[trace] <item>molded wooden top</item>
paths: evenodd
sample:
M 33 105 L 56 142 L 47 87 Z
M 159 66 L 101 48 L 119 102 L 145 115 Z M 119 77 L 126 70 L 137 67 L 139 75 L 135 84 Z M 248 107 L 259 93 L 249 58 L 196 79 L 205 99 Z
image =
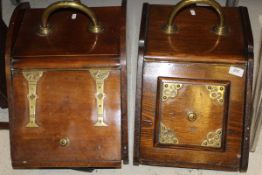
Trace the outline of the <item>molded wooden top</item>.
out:
M 102 34 L 93 34 L 88 31 L 88 27 L 91 23 L 90 18 L 79 11 L 73 11 L 69 9 L 64 9 L 53 13 L 49 18 L 48 23 L 52 31 L 46 36 L 39 36 L 38 33 L 41 20 L 40 20 L 44 9 L 27 9 L 24 14 L 22 21 L 13 50 L 12 55 L 15 59 L 23 59 L 31 57 L 45 58 L 50 57 L 62 58 L 69 57 L 98 57 L 98 59 L 105 56 L 109 59 L 119 60 L 120 50 L 120 21 L 118 17 L 121 15 L 121 7 L 99 7 L 91 8 L 97 16 L 99 22 L 106 28 Z M 72 19 L 72 14 L 78 14 L 75 20 Z
M 149 11 L 147 29 L 145 37 L 146 38 L 145 45 L 145 59 L 159 61 L 176 61 L 211 62 L 233 62 L 240 63 L 245 62 L 247 58 L 245 57 L 244 53 L 247 49 L 247 44 L 244 32 L 243 28 L 245 27 L 242 21 L 242 17 L 240 8 L 229 8 L 223 7 L 223 12 L 225 16 L 226 25 L 229 26 L 230 32 L 225 36 L 219 36 L 212 32 L 212 28 L 217 24 L 219 19 L 217 14 L 211 7 L 195 6 L 182 9 L 175 18 L 174 23 L 178 28 L 178 32 L 170 35 L 165 34 L 161 29 L 166 23 L 170 14 L 174 8 L 174 6 L 160 5 L 149 5 Z M 196 15 L 194 16 L 190 14 L 190 9 L 195 10 Z

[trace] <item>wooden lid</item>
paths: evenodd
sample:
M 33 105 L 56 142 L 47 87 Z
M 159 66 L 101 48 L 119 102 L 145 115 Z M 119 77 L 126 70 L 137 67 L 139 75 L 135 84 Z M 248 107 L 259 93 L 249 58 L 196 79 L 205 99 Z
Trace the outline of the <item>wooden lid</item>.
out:
M 91 23 L 90 19 L 85 15 L 78 11 L 73 11 L 69 9 L 65 9 L 55 12 L 49 17 L 48 24 L 52 31 L 46 36 L 40 36 L 38 34 L 41 21 L 41 16 L 44 10 L 45 9 L 27 9 L 22 20 L 13 49 L 12 56 L 15 60 L 20 60 L 35 57 L 43 59 L 52 58 L 57 59 L 61 58 L 78 57 L 84 58 L 87 57 L 97 57 L 97 61 L 101 57 L 107 56 L 112 59 L 119 59 L 120 51 L 120 21 L 118 17 L 121 15 L 121 7 L 97 7 L 92 9 L 96 15 L 98 20 L 103 26 L 105 30 L 100 34 L 89 33 L 88 28 Z M 72 19 L 72 14 L 77 14 L 76 19 Z
M 228 63 L 233 62 L 238 63 L 245 62 L 247 58 L 245 57 L 244 53 L 246 50 L 247 45 L 243 28 L 242 17 L 240 12 L 240 8 L 229 8 L 223 7 L 222 9 L 225 16 L 225 22 L 229 29 L 229 33 L 225 36 L 218 36 L 211 30 L 219 21 L 217 13 L 212 8 L 208 7 L 195 6 L 182 9 L 175 18 L 174 22 L 178 29 L 177 33 L 169 35 L 163 32 L 162 28 L 166 23 L 170 14 L 174 8 L 174 6 L 159 5 L 149 5 L 148 12 L 147 31 L 145 35 L 146 40 L 145 43 L 145 58 L 149 60 L 168 61 L 181 61 L 204 62 L 223 62 Z

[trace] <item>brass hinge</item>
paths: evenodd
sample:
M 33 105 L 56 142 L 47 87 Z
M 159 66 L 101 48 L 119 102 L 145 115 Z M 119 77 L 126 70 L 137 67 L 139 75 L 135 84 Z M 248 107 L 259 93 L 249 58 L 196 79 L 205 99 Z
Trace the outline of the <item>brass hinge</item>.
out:
M 23 71 L 23 75 L 24 77 L 28 82 L 28 93 L 27 97 L 29 104 L 29 122 L 26 126 L 26 127 L 31 128 L 35 128 L 39 127 L 39 126 L 36 121 L 36 101 L 38 97 L 37 92 L 37 84 L 40 78 L 42 77 L 43 73 L 42 71 Z
M 108 78 L 110 71 L 110 70 L 89 69 L 90 73 L 96 82 L 96 93 L 97 111 L 97 116 L 98 114 L 97 120 L 94 126 L 98 126 L 99 127 L 104 126 L 108 126 L 104 121 L 104 100 L 105 96 L 104 89 L 104 80 Z

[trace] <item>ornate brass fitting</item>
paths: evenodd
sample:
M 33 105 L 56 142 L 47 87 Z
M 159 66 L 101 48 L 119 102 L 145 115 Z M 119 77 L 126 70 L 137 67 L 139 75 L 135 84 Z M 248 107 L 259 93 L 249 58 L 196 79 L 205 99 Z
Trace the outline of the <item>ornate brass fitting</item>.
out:
M 223 104 L 224 102 L 224 97 L 225 87 L 223 86 L 217 86 L 213 85 L 215 86 L 208 85 L 207 88 L 208 92 L 209 90 L 209 95 L 211 99 L 216 100 L 219 104 Z
M 162 86 L 162 101 L 166 101 L 170 98 L 175 98 L 177 96 L 178 90 L 182 88 L 183 86 L 182 84 L 172 83 L 163 83 Z
M 37 123 L 36 122 L 36 101 L 38 97 L 36 92 L 37 90 L 37 83 L 41 77 L 42 77 L 43 73 L 42 71 L 25 71 L 24 70 L 23 75 L 28 82 L 28 94 L 27 96 L 29 104 L 29 123 L 25 126 L 29 128 L 34 128 L 39 127 Z
M 94 126 L 100 126 L 98 127 L 104 126 L 108 126 L 104 121 L 104 107 L 103 109 L 104 103 L 105 94 L 104 91 L 104 80 L 108 78 L 110 70 L 105 70 L 91 69 L 89 70 L 93 78 L 95 79 L 96 83 L 96 93 L 97 109 L 98 117 L 97 121 Z
M 175 132 L 171 130 L 171 129 L 166 126 L 161 122 L 160 125 L 160 131 L 159 142 L 162 144 L 178 144 L 179 142 L 178 138 L 176 136 Z
M 207 134 L 207 138 L 202 142 L 201 146 L 210 147 L 216 148 L 220 148 L 221 146 L 221 145 L 222 129 L 220 129 L 222 128 L 218 129 L 214 132 L 210 132 Z

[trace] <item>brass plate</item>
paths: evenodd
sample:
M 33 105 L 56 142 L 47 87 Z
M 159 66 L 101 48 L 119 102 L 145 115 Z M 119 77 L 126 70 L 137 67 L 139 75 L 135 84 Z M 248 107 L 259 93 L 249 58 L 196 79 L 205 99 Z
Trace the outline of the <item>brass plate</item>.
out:
M 29 122 L 26 126 L 26 127 L 31 128 L 36 128 L 40 126 L 36 123 L 36 102 L 38 97 L 37 92 L 37 84 L 40 78 L 42 77 L 43 73 L 42 71 L 25 71 L 24 70 L 23 75 L 28 82 L 28 94 L 27 96 L 29 104 Z
M 224 102 L 224 97 L 225 87 L 223 86 L 218 86 L 212 85 L 214 86 L 209 85 L 207 87 L 206 85 L 208 92 L 209 90 L 209 95 L 211 99 L 216 100 L 219 104 L 223 104 Z
M 220 148 L 221 146 L 221 145 L 222 129 L 220 129 L 222 128 L 218 129 L 214 132 L 210 132 L 207 134 L 207 138 L 202 142 L 201 146 L 210 147 L 216 148 Z
M 161 99 L 162 97 L 162 101 L 166 101 L 170 98 L 175 98 L 177 96 L 178 90 L 182 88 L 183 86 L 182 84 L 172 83 L 168 83 L 166 82 L 162 84 L 162 91 L 161 95 L 162 93 Z
M 175 132 L 171 130 L 171 129 L 166 126 L 161 122 L 160 124 L 160 128 L 159 143 L 164 144 L 178 144 L 179 142 L 178 138 L 176 136 Z
M 97 109 L 97 113 L 98 117 L 96 122 L 94 126 L 102 127 L 103 126 L 108 126 L 104 121 L 104 99 L 106 95 L 104 92 L 104 80 L 108 78 L 110 71 L 111 70 L 106 70 L 90 69 L 89 71 L 93 78 L 96 82 L 96 93 Z

